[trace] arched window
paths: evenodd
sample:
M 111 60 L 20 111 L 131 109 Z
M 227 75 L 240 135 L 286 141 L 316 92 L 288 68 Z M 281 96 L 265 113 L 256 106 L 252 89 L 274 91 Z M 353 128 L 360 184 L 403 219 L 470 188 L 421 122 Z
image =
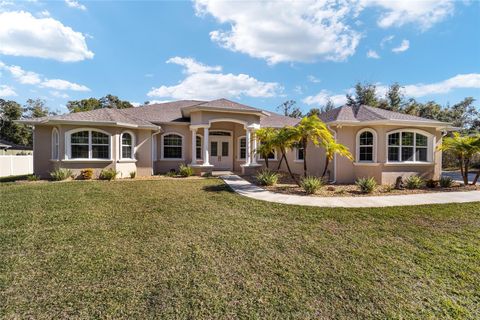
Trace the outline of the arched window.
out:
M 121 158 L 124 159 L 134 159 L 134 141 L 133 136 L 132 134 L 128 132 L 124 132 L 121 136 Z
M 183 159 L 183 138 L 181 135 L 174 133 L 167 133 L 162 136 L 162 159 L 166 159 L 181 160 Z
M 58 128 L 53 128 L 52 133 L 52 160 L 59 160 L 59 133 L 57 129 Z
M 357 133 L 357 154 L 356 156 L 357 162 L 376 162 L 376 131 L 369 129 L 363 129 Z
M 388 162 L 427 162 L 432 161 L 433 156 L 431 139 L 428 133 L 424 134 L 414 131 L 398 131 L 387 134 L 388 147 L 387 151 L 388 155 Z
M 110 159 L 110 135 L 101 131 L 90 129 L 86 129 L 82 130 L 77 130 L 67 133 L 68 149 L 68 155 L 70 159 Z

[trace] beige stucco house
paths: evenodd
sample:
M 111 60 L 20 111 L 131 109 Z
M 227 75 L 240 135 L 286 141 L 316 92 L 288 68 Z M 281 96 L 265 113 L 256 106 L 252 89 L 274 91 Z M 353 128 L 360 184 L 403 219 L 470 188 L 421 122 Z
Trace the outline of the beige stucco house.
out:
M 181 162 L 192 166 L 198 174 L 218 170 L 228 170 L 238 172 L 251 173 L 264 166 L 264 161 L 255 152 L 257 145 L 254 132 L 261 127 L 272 127 L 295 126 L 300 120 L 223 99 L 209 101 L 186 100 L 149 105 L 128 109 L 104 109 L 22 121 L 34 126 L 34 173 L 46 178 L 55 167 L 69 168 L 75 171 L 91 167 L 98 171 L 105 168 L 114 168 L 119 171 L 121 177 L 127 177 L 131 171 L 136 171 L 138 176 L 147 176 L 177 169 Z M 320 118 L 328 125 L 338 142 L 347 146 L 355 157 L 354 161 L 339 157 L 330 163 L 328 173 L 330 180 L 339 183 L 350 183 L 359 177 L 373 176 L 380 184 L 393 183 L 397 177 L 417 174 L 427 178 L 439 178 L 441 170 L 441 154 L 436 148 L 450 124 L 365 106 L 357 108 L 343 106 L 322 114 Z M 325 159 L 324 150 L 310 145 L 307 160 L 309 174 L 318 176 L 322 173 Z M 304 157 L 301 147 L 289 151 L 287 157 L 293 172 L 302 173 Z M 277 152 L 269 156 L 269 164 L 276 168 L 280 158 Z M 281 170 L 286 169 L 283 163 Z

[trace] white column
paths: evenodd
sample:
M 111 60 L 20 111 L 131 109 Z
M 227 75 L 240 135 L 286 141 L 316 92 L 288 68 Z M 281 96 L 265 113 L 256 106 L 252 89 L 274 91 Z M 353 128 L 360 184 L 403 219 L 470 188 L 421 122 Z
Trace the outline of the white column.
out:
M 246 131 L 246 165 L 250 165 L 251 163 L 251 134 L 250 129 L 247 128 Z
M 203 145 L 203 164 L 206 165 L 210 165 L 209 160 L 209 129 L 210 128 L 206 127 L 204 129 L 204 135 L 203 140 L 204 138 Z
M 257 156 L 256 152 L 257 148 L 257 141 L 255 132 L 253 132 L 253 139 L 252 144 L 253 142 L 252 159 L 252 164 L 256 165 L 257 163 Z
M 196 136 L 197 130 L 198 129 L 195 128 L 191 129 L 192 135 L 192 140 L 191 138 L 192 143 L 191 148 L 191 155 L 192 159 L 191 160 L 191 164 L 194 165 L 196 164 Z

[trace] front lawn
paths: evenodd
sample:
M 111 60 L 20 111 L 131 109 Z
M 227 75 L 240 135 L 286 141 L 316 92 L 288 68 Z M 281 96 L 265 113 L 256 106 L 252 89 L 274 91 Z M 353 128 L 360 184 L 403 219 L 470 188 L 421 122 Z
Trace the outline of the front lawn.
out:
M 162 179 L 149 181 L 95 181 L 48 183 L 0 183 L 0 318 L 212 318 L 424 318 L 480 318 L 480 203 L 377 209 L 332 209 L 290 206 L 256 201 L 230 193 L 218 179 Z

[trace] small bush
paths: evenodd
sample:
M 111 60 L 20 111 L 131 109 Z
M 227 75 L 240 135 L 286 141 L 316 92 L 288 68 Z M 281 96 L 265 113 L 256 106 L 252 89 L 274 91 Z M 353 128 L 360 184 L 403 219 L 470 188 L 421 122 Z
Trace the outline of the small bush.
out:
M 168 177 L 173 177 L 177 176 L 177 172 L 173 169 L 169 171 L 164 175 Z
M 426 181 L 426 186 L 429 188 L 436 188 L 438 186 L 439 182 L 435 180 L 431 179 L 430 179 Z
M 372 177 L 367 177 L 369 178 L 361 178 L 357 179 L 355 183 L 359 188 L 361 193 L 371 193 L 377 188 L 377 184 L 376 180 Z
M 136 177 L 136 171 L 132 171 L 131 173 L 130 171 L 130 178 L 133 179 Z
M 280 175 L 276 172 L 272 171 L 268 169 L 264 169 L 260 171 L 259 171 L 256 176 L 257 181 L 262 185 L 267 186 L 271 186 L 275 185 L 278 181 Z
M 190 167 L 184 164 L 180 164 L 179 168 L 179 172 L 180 176 L 184 177 L 188 177 L 193 175 L 194 173 L 193 168 Z
M 394 185 L 388 184 L 390 185 L 385 185 L 383 190 L 384 190 L 385 193 L 389 193 L 392 192 L 395 187 Z
M 80 175 L 81 179 L 85 180 L 89 180 L 93 179 L 94 171 L 92 168 L 89 168 L 81 170 Z
M 440 178 L 439 183 L 442 188 L 448 188 L 452 187 L 453 183 L 454 182 L 452 178 L 447 176 L 445 176 Z
M 300 183 L 301 186 L 304 190 L 306 194 L 313 194 L 324 185 L 324 184 L 323 180 L 314 176 L 308 176 L 304 178 L 303 178 Z
M 37 181 L 41 178 L 40 177 L 34 174 L 33 175 L 29 175 L 27 178 L 28 181 Z
M 110 169 L 104 169 L 100 172 L 99 179 L 103 180 L 107 180 L 112 181 L 110 180 L 115 180 L 116 176 L 118 175 L 118 171 L 112 168 L 108 168 Z
M 422 188 L 425 184 L 424 180 L 420 177 L 416 175 L 414 175 L 405 179 L 405 187 L 408 189 L 418 189 Z
M 67 179 L 73 176 L 73 174 L 71 170 L 70 169 L 62 168 L 57 168 L 50 172 L 50 175 L 53 181 L 62 181 Z

